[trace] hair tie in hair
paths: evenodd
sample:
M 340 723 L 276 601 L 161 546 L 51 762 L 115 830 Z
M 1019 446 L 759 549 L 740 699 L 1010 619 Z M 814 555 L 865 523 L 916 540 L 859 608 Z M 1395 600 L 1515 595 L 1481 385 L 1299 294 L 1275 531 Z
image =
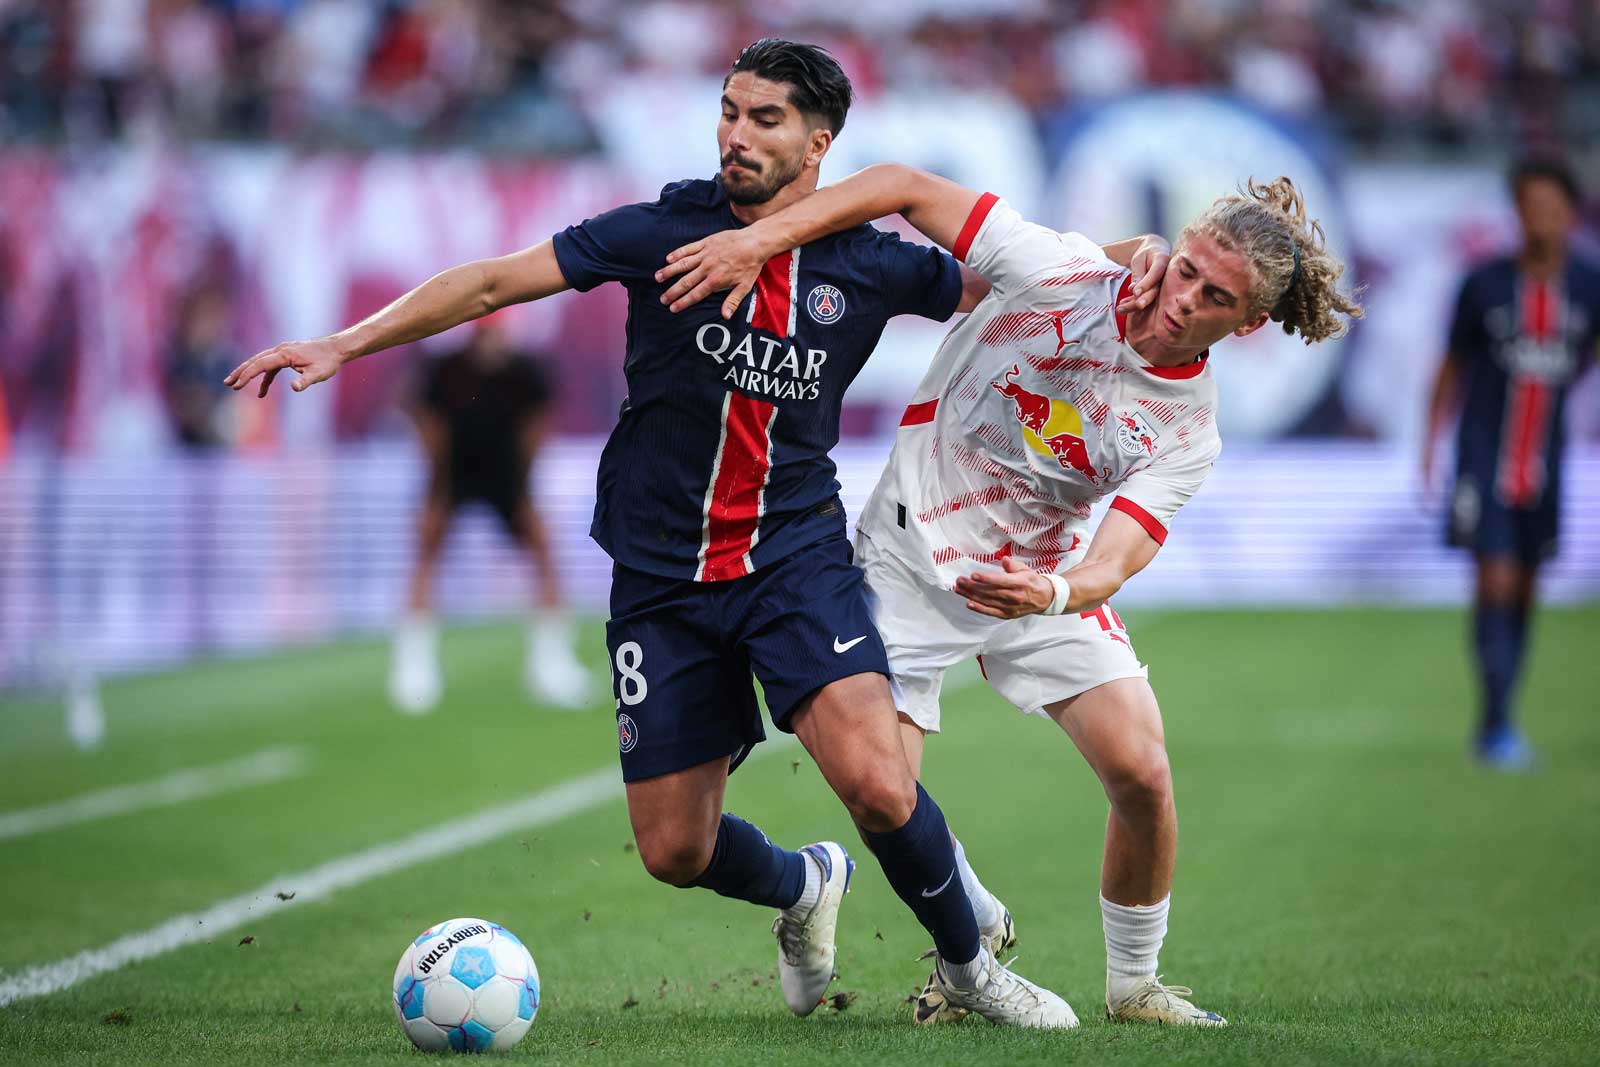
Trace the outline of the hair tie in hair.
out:
M 1291 239 L 1291 245 L 1293 256 L 1293 268 L 1288 285 L 1285 290 L 1285 295 L 1293 290 L 1301 277 L 1301 255 L 1298 247 L 1298 243 Z

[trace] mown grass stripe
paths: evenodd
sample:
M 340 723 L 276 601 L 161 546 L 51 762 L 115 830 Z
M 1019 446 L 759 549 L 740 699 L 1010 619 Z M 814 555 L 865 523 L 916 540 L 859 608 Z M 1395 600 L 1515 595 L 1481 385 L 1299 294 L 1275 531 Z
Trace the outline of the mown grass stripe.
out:
M 215 765 L 182 769 L 156 779 L 108 788 L 46 805 L 0 814 L 0 842 L 94 820 L 174 805 L 247 788 L 286 780 L 306 773 L 311 763 L 309 751 L 305 746 L 277 746 Z

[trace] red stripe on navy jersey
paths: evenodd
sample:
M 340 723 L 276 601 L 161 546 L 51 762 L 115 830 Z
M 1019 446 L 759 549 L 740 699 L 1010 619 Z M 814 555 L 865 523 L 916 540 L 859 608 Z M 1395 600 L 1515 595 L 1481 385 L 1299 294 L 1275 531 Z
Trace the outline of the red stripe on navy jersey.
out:
M 752 571 L 749 554 L 757 542 L 767 480 L 771 473 L 770 434 L 776 406 L 732 391 L 726 395 L 722 432 L 712 483 L 706 499 L 703 536 L 697 580 L 710 582 L 742 577 Z
M 1543 487 L 1543 441 L 1547 431 L 1547 421 L 1550 409 L 1550 390 L 1544 381 L 1534 377 L 1520 377 L 1512 382 L 1510 393 L 1505 459 L 1499 479 L 1500 494 L 1505 504 L 1514 507 L 1530 507 L 1537 502 Z
M 979 197 L 959 233 L 951 251 L 956 259 L 964 262 L 972 244 L 989 212 L 998 199 L 994 194 L 986 192 Z
M 1540 342 L 1548 341 L 1551 337 L 1554 316 L 1553 312 L 1551 287 L 1547 281 L 1537 281 L 1532 284 L 1528 292 L 1528 306 L 1526 310 L 1526 332 L 1532 340 Z
M 1113 510 L 1118 510 L 1130 516 L 1159 544 L 1164 544 L 1167 536 L 1167 529 L 1153 516 L 1138 504 L 1124 497 L 1118 496 L 1112 502 L 1110 506 Z
M 934 418 L 938 402 L 938 398 L 924 402 L 910 405 L 906 408 L 900 424 L 901 427 L 919 425 L 931 422 Z
M 1506 423 L 1503 429 L 1501 467 L 1497 481 L 1500 496 L 1505 504 L 1514 507 L 1529 507 L 1536 503 L 1544 487 L 1543 455 L 1551 411 L 1551 389 L 1541 377 L 1519 375 L 1512 378 L 1508 388 Z M 1520 323 L 1522 336 L 1535 343 L 1548 343 L 1556 333 L 1556 294 L 1548 281 L 1529 281 L 1523 290 Z
M 795 295 L 793 291 L 794 273 L 791 269 L 796 252 L 792 250 L 766 260 L 758 276 L 751 325 L 782 337 L 787 337 Z

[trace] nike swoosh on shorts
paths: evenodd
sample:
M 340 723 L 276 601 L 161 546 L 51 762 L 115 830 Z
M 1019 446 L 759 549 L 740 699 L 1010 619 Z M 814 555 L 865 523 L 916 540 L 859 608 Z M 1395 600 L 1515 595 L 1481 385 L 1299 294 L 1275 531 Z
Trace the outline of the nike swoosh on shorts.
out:
M 837 636 L 834 640 L 833 649 L 836 654 L 843 654 L 861 642 L 865 640 L 867 635 L 862 635 L 850 641 L 842 643 Z

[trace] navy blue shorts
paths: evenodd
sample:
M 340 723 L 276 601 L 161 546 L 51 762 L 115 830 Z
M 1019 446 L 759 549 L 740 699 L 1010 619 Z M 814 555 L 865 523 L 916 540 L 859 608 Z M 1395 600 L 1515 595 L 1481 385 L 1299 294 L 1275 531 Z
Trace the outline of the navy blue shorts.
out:
M 752 677 L 759 679 L 772 722 L 781 730 L 792 732 L 787 719 L 804 699 L 829 682 L 864 672 L 888 673 L 885 648 L 870 618 L 862 571 L 854 565 L 850 543 L 842 536 L 813 545 L 742 578 L 708 584 L 668 578 L 616 565 L 606 637 L 611 660 L 623 778 L 630 783 L 732 756 L 736 765 L 765 735 Z
M 1555 555 L 1558 529 L 1557 492 L 1553 486 L 1543 492 L 1540 502 L 1528 508 L 1508 507 L 1493 490 L 1482 491 L 1479 479 L 1464 474 L 1458 477 L 1452 501 L 1447 540 L 1451 545 L 1471 549 L 1477 556 L 1513 558 L 1527 565 L 1537 564 Z

